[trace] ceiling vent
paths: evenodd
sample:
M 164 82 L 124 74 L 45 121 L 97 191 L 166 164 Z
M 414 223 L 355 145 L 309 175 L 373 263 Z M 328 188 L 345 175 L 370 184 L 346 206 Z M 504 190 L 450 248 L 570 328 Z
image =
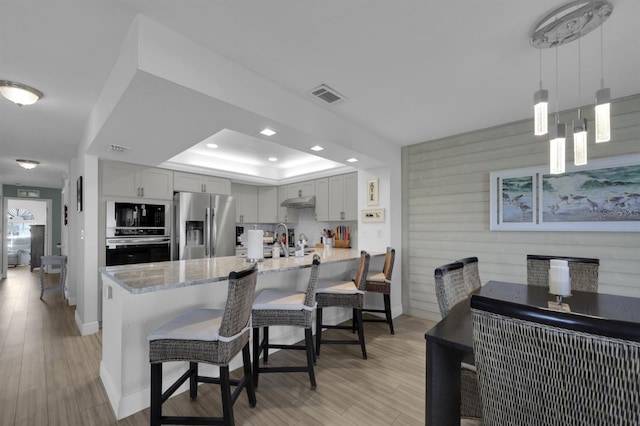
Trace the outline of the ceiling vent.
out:
M 336 91 L 327 86 L 323 84 L 309 91 L 310 94 L 319 99 L 329 104 L 333 105 L 337 105 L 348 99 Z
M 123 146 L 111 144 L 106 151 L 118 153 L 122 153 L 130 149 L 132 149 L 131 148 Z

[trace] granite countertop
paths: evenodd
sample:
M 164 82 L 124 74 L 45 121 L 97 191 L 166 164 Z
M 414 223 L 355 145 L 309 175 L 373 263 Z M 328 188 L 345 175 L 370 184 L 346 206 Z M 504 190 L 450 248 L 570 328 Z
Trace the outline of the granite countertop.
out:
M 126 265 L 103 267 L 99 269 L 102 274 L 129 292 L 134 294 L 151 292 L 227 280 L 230 272 L 244 269 L 250 266 L 245 257 L 230 256 L 223 257 Z M 311 267 L 314 252 L 302 257 L 282 257 L 274 259 L 266 259 L 258 264 L 258 274 L 276 273 L 290 270 Z M 315 253 L 320 255 L 322 264 L 344 262 L 359 258 L 360 253 L 357 249 L 321 248 L 316 248 Z M 372 257 L 383 255 L 385 253 L 370 253 Z

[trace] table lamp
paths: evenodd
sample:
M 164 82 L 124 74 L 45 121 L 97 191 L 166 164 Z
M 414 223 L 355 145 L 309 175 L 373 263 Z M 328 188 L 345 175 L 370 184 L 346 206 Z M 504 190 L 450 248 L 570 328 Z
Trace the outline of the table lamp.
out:
M 556 259 L 550 259 L 549 280 L 549 293 L 555 295 L 559 307 L 562 311 L 562 299 L 571 296 L 571 287 L 568 262 L 569 261 Z

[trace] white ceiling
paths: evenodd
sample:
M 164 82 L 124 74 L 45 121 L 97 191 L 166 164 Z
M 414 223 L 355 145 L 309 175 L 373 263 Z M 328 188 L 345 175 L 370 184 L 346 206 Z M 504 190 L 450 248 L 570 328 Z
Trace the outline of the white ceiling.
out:
M 194 90 L 139 73 L 111 112 L 102 130 L 91 139 L 91 118 L 119 58 L 128 32 L 139 13 L 272 84 L 283 96 L 266 97 L 264 92 L 241 94 L 271 104 L 275 112 L 285 111 L 282 99 L 298 99 L 288 106 L 308 104 L 307 115 L 315 109 L 324 122 L 332 118 L 351 125 L 341 136 L 336 129 L 326 141 L 329 149 L 317 154 L 342 166 L 349 155 L 363 158 L 355 167 L 371 167 L 381 164 L 380 154 L 350 143 L 354 135 L 367 135 L 396 147 L 530 118 L 533 92 L 539 87 L 539 53 L 528 44 L 535 23 L 562 3 L 555 0 L 450 0 L 438 2 L 427 0 L 269 0 L 195 0 L 188 2 L 173 0 L 5 0 L 0 3 L 0 78 L 22 82 L 42 90 L 46 97 L 33 106 L 19 108 L 0 98 L 0 183 L 61 187 L 63 172 L 84 141 L 87 151 L 102 158 L 116 158 L 155 166 L 180 160 L 172 157 L 218 133 L 247 153 L 251 150 L 267 153 L 265 140 L 248 126 L 274 122 L 256 114 Z M 614 12 L 604 26 L 604 78 L 614 98 L 640 93 L 640 39 L 635 31 L 640 12 L 639 0 L 613 0 Z M 558 49 L 559 110 L 591 104 L 600 79 L 600 31 L 596 31 L 581 38 L 581 98 L 577 82 L 578 44 L 574 42 Z M 306 153 L 311 145 L 325 143 L 322 136 L 331 130 L 305 133 L 295 114 L 276 123 L 283 131 L 273 142 Z M 310 98 L 306 92 L 324 82 L 349 99 L 339 106 L 327 107 Z M 554 51 L 542 51 L 543 81 L 550 92 L 552 105 L 556 105 Z M 252 172 L 263 182 L 286 180 L 282 172 L 270 168 Z M 125 157 L 115 157 L 103 148 L 108 142 L 132 147 Z M 27 172 L 14 163 L 18 157 L 41 161 L 38 168 Z M 297 154 L 271 146 L 280 158 Z M 313 118 L 303 125 L 311 129 Z M 214 81 L 224 89 L 225 81 Z

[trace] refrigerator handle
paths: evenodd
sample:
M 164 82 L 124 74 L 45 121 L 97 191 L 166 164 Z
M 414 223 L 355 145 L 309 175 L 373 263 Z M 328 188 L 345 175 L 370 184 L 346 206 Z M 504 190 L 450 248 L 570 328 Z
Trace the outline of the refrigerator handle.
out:
M 215 207 L 210 210 L 212 210 L 212 214 L 210 218 L 210 226 L 211 234 L 210 245 L 211 257 L 215 257 L 215 247 L 217 240 L 217 226 L 216 211 Z
M 211 231 L 210 227 L 211 215 L 211 211 L 210 207 L 206 207 L 205 220 L 205 228 L 204 237 L 205 253 L 205 257 L 210 257 L 210 243 L 211 239 L 210 236 Z

